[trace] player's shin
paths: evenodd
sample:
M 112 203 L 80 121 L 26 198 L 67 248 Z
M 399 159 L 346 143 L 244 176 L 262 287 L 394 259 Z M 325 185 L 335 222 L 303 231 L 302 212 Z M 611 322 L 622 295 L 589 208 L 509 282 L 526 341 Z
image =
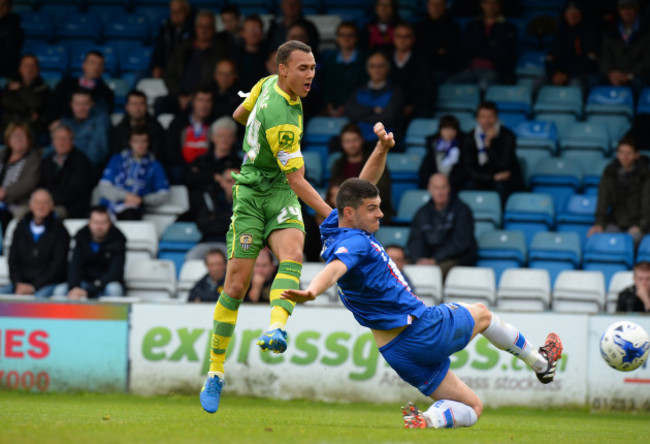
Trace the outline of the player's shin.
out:
M 226 351 L 235 329 L 239 307 L 242 301 L 230 297 L 222 291 L 215 307 L 213 318 L 214 319 L 210 351 L 210 363 L 209 372 L 218 374 L 223 378 Z
M 282 292 L 288 289 L 299 289 L 300 278 L 302 267 L 302 263 L 286 260 L 280 263 L 278 270 L 271 287 L 270 297 L 271 313 L 269 330 L 278 328 L 285 329 L 288 318 L 292 313 L 295 306 L 295 302 L 280 298 Z
M 439 400 L 430 406 L 428 410 L 423 413 L 427 421 L 428 426 L 436 428 L 447 428 L 468 427 L 474 425 L 478 419 L 476 412 L 469 406 L 456 401 L 446 400 Z
M 481 334 L 498 348 L 508 352 L 519 358 L 528 364 L 534 371 L 539 372 L 547 368 L 547 362 L 545 358 L 539 354 L 536 348 L 526 340 L 522 333 L 517 330 L 514 326 L 501 320 L 493 312 L 490 326 Z

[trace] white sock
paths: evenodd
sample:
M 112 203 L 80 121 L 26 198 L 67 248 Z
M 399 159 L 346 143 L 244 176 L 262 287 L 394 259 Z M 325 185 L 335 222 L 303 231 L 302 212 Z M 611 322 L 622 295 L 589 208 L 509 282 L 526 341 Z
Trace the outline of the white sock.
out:
M 547 366 L 547 360 L 539 354 L 535 347 L 527 341 L 525 337 L 512 325 L 502 321 L 493 312 L 490 326 L 481 334 L 498 348 L 508 352 L 519 358 L 529 365 L 535 372 L 541 372 L 546 370 Z
M 208 372 L 207 376 L 210 377 L 217 376 L 221 379 L 223 380 L 224 378 L 224 373 L 220 372 Z
M 441 428 L 448 428 L 467 427 L 471 426 L 477 422 L 478 418 L 475 411 L 469 406 L 456 401 L 446 400 L 440 400 L 432 404 L 423 415 L 426 418 L 428 427 Z

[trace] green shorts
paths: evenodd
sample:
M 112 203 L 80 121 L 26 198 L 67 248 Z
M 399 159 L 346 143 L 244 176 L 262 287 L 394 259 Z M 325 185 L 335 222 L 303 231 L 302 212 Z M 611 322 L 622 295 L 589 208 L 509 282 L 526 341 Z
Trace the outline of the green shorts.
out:
M 293 190 L 285 188 L 274 189 L 264 192 L 259 192 L 243 185 L 235 185 L 233 195 L 233 214 L 226 240 L 228 248 L 228 258 L 257 258 L 260 250 L 266 245 L 268 237 L 274 229 L 295 228 L 305 232 L 299 200 Z

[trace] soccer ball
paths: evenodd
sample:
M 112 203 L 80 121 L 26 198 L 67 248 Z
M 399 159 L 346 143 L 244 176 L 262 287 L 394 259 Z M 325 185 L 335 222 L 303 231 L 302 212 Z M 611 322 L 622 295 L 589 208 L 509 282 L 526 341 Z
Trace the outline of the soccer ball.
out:
M 621 321 L 615 323 L 608 327 L 601 337 L 600 344 L 600 348 L 601 354 L 606 363 L 613 368 L 622 371 L 632 371 L 643 365 L 648 357 L 650 349 L 650 339 L 647 333 L 641 326 L 629 321 Z

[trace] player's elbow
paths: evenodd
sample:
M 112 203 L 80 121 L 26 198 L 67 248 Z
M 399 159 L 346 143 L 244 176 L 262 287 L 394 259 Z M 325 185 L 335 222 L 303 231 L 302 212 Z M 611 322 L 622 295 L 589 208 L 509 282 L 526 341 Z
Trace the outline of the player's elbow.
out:
M 476 412 L 477 420 L 481 417 L 483 409 L 483 403 L 479 400 L 477 400 L 475 404 L 476 405 L 469 406 L 474 410 L 475 414 Z

